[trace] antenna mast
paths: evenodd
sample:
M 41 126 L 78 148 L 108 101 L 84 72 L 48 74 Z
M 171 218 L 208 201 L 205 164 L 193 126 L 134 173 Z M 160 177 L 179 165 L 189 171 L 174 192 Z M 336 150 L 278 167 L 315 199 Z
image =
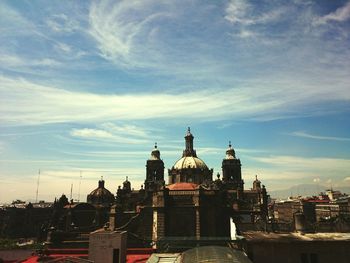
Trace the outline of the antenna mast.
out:
M 36 201 L 35 201 L 37 204 L 38 200 L 38 192 L 39 188 L 40 176 L 40 169 L 39 169 L 37 181 L 36 197 Z
M 82 176 L 82 172 L 80 169 L 80 178 L 79 182 L 78 195 L 78 202 L 80 202 L 80 189 Z

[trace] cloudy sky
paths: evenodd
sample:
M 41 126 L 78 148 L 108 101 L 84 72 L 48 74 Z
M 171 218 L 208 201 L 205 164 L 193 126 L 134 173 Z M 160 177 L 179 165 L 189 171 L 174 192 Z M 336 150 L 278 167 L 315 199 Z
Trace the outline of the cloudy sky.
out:
M 35 199 L 39 168 L 40 172 L 39 199 L 50 201 L 64 193 L 68 195 L 73 184 L 73 199 L 85 200 L 86 194 L 96 187 L 98 179 L 103 175 L 108 189 L 114 192 L 127 175 L 132 182 L 132 187 L 139 189 L 145 176 L 145 164 L 156 141 L 168 169 L 180 157 L 184 144 L 183 136 L 189 125 L 195 137 L 195 147 L 200 158 L 216 173 L 221 171 L 221 162 L 230 139 L 242 164 L 245 187 L 249 189 L 256 173 L 270 191 L 302 183 L 319 184 L 336 187 L 350 184 L 350 1 L 269 0 L 265 1 L 222 0 L 218 1 L 191 0 L 187 1 L 130 0 L 120 1 L 0 1 L 0 203 L 18 199 Z

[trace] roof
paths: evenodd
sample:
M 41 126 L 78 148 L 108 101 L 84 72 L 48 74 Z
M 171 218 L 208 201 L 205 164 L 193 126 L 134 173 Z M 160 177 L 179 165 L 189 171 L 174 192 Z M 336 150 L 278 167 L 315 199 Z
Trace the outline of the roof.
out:
M 184 157 L 183 157 L 176 162 L 173 167 L 180 170 L 180 169 L 195 168 L 204 169 L 208 169 L 208 168 L 204 161 L 197 157 L 191 156 L 186 156 Z
M 182 261 L 180 262 L 187 263 L 205 262 L 210 263 L 218 262 L 225 263 L 252 263 L 245 253 L 239 250 L 233 249 L 228 247 L 214 246 L 204 246 L 202 247 L 198 247 L 185 251 L 182 255 Z
M 23 261 L 23 263 L 51 262 L 64 262 L 77 263 L 92 262 L 88 260 L 88 249 L 50 249 L 47 258 L 41 258 L 37 255 L 32 256 Z M 145 248 L 138 248 L 136 249 L 127 249 L 126 263 L 145 263 L 154 251 L 153 249 Z
M 149 259 L 148 259 L 147 263 L 180 263 L 181 255 L 178 253 L 163 253 L 161 254 L 157 253 L 153 253 Z
M 286 233 L 271 233 L 256 231 L 248 231 L 241 234 L 249 241 L 275 242 L 281 242 L 304 241 L 350 241 L 350 233 L 307 233 L 303 234 L 294 232 Z
M 166 186 L 169 190 L 194 190 L 199 186 L 196 184 L 192 183 L 180 182 L 182 183 L 177 183 Z
M 88 195 L 93 196 L 97 196 L 95 197 L 102 196 L 109 196 L 113 197 L 111 196 L 115 197 L 113 195 L 110 191 L 105 188 L 98 188 L 94 190 Z

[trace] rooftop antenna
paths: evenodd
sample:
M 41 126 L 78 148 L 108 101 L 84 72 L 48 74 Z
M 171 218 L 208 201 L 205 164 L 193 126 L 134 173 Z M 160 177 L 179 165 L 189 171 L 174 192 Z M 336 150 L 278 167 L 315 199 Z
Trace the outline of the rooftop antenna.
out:
M 78 196 L 78 202 L 80 202 L 80 192 L 81 182 L 82 176 L 82 172 L 80 169 L 80 177 L 79 181 Z
M 39 168 L 37 182 L 36 197 L 36 201 L 35 201 L 37 204 L 38 200 L 38 192 L 39 188 L 40 176 L 40 170 Z

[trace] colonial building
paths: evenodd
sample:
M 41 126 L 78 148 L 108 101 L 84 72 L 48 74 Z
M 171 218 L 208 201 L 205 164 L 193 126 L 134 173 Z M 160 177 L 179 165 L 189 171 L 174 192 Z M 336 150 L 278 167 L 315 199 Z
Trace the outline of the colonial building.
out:
M 222 180 L 218 172 L 217 178 L 213 180 L 213 169 L 209 169 L 205 162 L 197 156 L 194 146 L 194 137 L 189 128 L 185 135 L 185 147 L 181 156 L 168 171 L 168 185 L 164 178 L 164 163 L 157 145 L 153 149 L 149 158 L 146 163 L 146 173 L 144 187 L 138 190 L 133 190 L 127 176 L 122 186 L 118 187 L 115 198 L 105 187 L 102 178 L 98 183 L 98 187 L 87 196 L 87 203 L 66 203 L 55 208 L 55 217 L 50 224 L 50 240 L 56 240 L 57 235 L 73 237 L 79 239 L 83 238 L 82 234 L 96 229 L 108 223 L 111 230 L 126 230 L 128 234 L 128 247 L 168 247 L 173 244 L 171 240 L 176 241 L 188 239 L 192 242 L 205 242 L 211 240 L 210 244 L 216 243 L 223 244 L 230 241 L 236 230 L 264 230 L 266 226 L 267 210 L 267 193 L 265 188 L 256 177 L 251 189 L 245 190 L 241 170 L 241 164 L 230 142 L 222 163 Z
M 132 191 L 128 180 L 124 181 L 123 188 L 118 188 L 116 205 L 111 209 L 111 229 L 128 230 L 128 242 L 134 246 L 140 241 L 153 244 L 167 240 L 186 237 L 192 239 L 220 238 L 224 240 L 229 240 L 231 236 L 231 224 L 235 221 L 237 228 L 256 230 L 257 226 L 265 226 L 267 214 L 267 193 L 265 188 L 256 177 L 252 188 L 245 191 L 241 171 L 241 162 L 236 156 L 235 152 L 230 143 L 222 163 L 222 180 L 219 173 L 214 181 L 213 176 L 213 169 L 209 169 L 203 160 L 198 157 L 194 145 L 194 137 L 189 128 L 185 135 L 185 147 L 181 156 L 168 171 L 168 185 L 164 179 L 164 166 L 159 149 L 156 144 L 147 162 L 146 171 L 145 188 L 137 191 Z

